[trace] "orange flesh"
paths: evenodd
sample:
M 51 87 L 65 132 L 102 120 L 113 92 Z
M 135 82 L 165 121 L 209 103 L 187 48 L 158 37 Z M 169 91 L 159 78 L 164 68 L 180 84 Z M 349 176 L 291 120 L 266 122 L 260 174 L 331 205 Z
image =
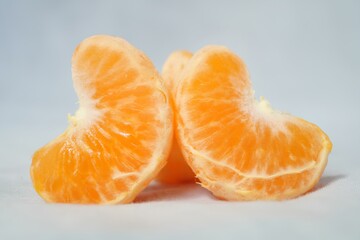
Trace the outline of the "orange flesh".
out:
M 238 57 L 224 47 L 211 46 L 203 49 L 196 53 L 184 70 L 177 94 L 177 103 L 179 136 L 187 161 L 204 186 L 214 193 L 217 197 L 232 200 L 277 199 L 291 198 L 302 194 L 312 188 L 319 179 L 326 164 L 328 154 L 331 150 L 332 144 L 324 132 L 317 126 L 304 120 L 272 110 L 264 99 L 257 103 L 254 99 L 251 85 L 245 65 Z
M 158 176 L 157 179 L 160 182 L 170 184 L 177 184 L 187 182 L 194 182 L 195 178 L 194 174 L 190 168 L 185 161 L 180 149 L 175 134 L 174 136 L 173 143 L 167 163 Z M 174 51 L 169 57 L 164 64 L 162 74 L 166 86 L 170 96 L 170 102 L 174 102 L 178 81 L 179 76 L 189 60 L 191 59 L 192 55 L 190 52 L 184 51 Z M 176 126 L 175 119 L 174 120 L 174 126 Z
M 35 189 L 47 202 L 80 203 L 124 203 L 132 201 L 136 196 L 156 175 L 165 164 L 171 144 L 172 134 L 172 114 L 167 98 L 167 94 L 159 76 L 149 59 L 141 52 L 122 39 L 108 36 L 94 36 L 83 41 L 74 52 L 72 63 L 74 86 L 79 97 L 80 107 L 76 115 L 69 118 L 70 124 L 67 130 L 56 139 L 40 149 L 34 154 L 31 169 L 31 175 Z

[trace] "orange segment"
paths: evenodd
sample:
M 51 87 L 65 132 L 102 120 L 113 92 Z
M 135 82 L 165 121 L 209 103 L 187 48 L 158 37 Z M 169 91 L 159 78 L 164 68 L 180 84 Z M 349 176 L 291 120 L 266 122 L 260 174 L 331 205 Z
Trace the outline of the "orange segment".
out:
M 162 76 L 165 81 L 165 85 L 170 93 L 171 93 L 170 97 L 174 99 L 178 83 L 178 80 L 179 76 L 191 58 L 193 54 L 190 52 L 184 50 L 180 50 L 174 52 L 168 57 L 163 66 L 162 72 Z
M 41 197 L 50 202 L 75 203 L 97 203 L 106 204 L 131 202 L 136 196 L 157 174 L 165 164 L 170 150 L 172 137 L 172 113 L 165 88 L 160 77 L 150 60 L 141 52 L 124 40 L 119 38 L 107 36 L 94 36 L 84 40 L 76 49 L 72 59 L 72 69 L 74 86 L 79 99 L 79 108 L 75 115 L 69 117 L 70 124 L 67 130 L 53 141 L 36 151 L 33 157 L 31 168 L 31 175 L 34 187 Z
M 174 134 L 173 144 L 167 163 L 158 176 L 157 180 L 163 183 L 179 184 L 185 182 L 194 182 L 195 178 L 194 174 L 190 168 L 185 161 L 183 157 L 180 149 L 175 135 Z M 165 81 L 165 85 L 169 92 L 171 102 L 175 101 L 174 100 L 178 82 L 178 78 L 187 63 L 192 57 L 192 53 L 185 51 L 174 51 L 168 58 L 165 62 L 163 67 L 162 76 Z M 175 118 L 174 120 L 174 127 L 175 125 Z
M 226 48 L 218 46 L 208 46 L 197 52 L 187 64 L 181 76 L 176 98 L 178 132 L 181 146 L 185 155 L 186 160 L 200 180 L 202 185 L 220 198 L 231 200 L 286 199 L 298 196 L 308 191 L 317 183 L 325 168 L 332 145 L 326 134 L 317 126 L 299 118 L 272 109 L 267 101 L 261 98 L 259 102 L 255 100 L 249 76 L 245 65 L 242 60 Z

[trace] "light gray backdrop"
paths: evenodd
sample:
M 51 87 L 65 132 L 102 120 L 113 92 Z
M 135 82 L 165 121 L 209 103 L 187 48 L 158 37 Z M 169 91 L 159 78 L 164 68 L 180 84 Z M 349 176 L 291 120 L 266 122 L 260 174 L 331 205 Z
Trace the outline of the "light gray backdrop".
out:
M 358 175 L 360 167 L 359 149 L 360 141 L 360 1 L 168 1 L 20 1 L 0 0 L 0 172 L 5 174 L 0 185 L 0 203 L 6 206 L 12 201 L 20 205 L 13 206 L 18 214 L 29 208 L 21 210 L 17 207 L 30 199 L 41 206 L 42 202 L 32 190 L 29 180 L 28 171 L 32 153 L 38 148 L 62 132 L 67 127 L 67 113 L 75 113 L 77 99 L 72 87 L 70 63 L 72 53 L 77 44 L 86 37 L 96 34 L 109 34 L 123 37 L 146 53 L 160 70 L 164 61 L 172 51 L 180 49 L 195 51 L 207 44 L 225 45 L 242 57 L 248 65 L 257 97 L 264 96 L 271 102 L 273 107 L 300 116 L 317 124 L 329 135 L 334 145 L 325 174 L 329 178 L 323 185 L 328 184 L 326 193 L 335 196 L 340 194 L 335 188 L 331 192 L 331 187 L 349 180 L 352 185 L 344 199 L 333 199 L 335 205 L 346 199 L 360 200 Z M 7 211 L 0 218 L 9 233 L 18 224 L 19 218 L 13 218 L 13 222 L 5 220 L 14 213 L 6 207 Z M 355 208 L 347 209 L 346 215 L 359 215 L 359 205 Z M 343 232 L 349 233 L 348 237 L 360 236 L 359 232 L 351 228 Z M 234 228 L 226 227 L 227 231 L 237 234 L 235 224 Z M 339 212 L 335 213 L 332 224 L 336 225 Z M 19 178 L 23 188 L 18 189 L 15 183 Z M 321 202 L 330 198 L 325 194 Z M 354 224 L 351 217 L 348 222 Z M 320 234 L 314 230 L 313 235 Z M 328 236 L 336 237 L 336 233 Z

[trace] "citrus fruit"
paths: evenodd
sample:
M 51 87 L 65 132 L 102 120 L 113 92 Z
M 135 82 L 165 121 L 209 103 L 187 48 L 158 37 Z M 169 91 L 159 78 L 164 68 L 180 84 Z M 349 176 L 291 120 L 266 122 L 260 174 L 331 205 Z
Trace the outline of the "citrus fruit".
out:
M 165 166 L 158 175 L 157 180 L 160 182 L 170 184 L 177 184 L 187 182 L 194 182 L 195 178 L 194 174 L 183 158 L 182 154 L 176 139 L 176 137 L 174 134 L 173 145 L 169 157 Z M 165 85 L 168 89 L 170 98 L 170 102 L 173 103 L 175 96 L 178 81 L 178 77 L 181 73 L 183 69 L 192 56 L 192 53 L 185 51 L 174 51 L 168 58 L 163 65 L 162 76 L 165 82 Z M 174 120 L 174 127 L 175 125 L 175 118 Z
M 172 138 L 172 112 L 165 87 L 159 75 L 150 60 L 140 51 L 121 38 L 99 35 L 85 39 L 76 49 L 72 58 L 72 75 L 75 89 L 79 99 L 79 108 L 74 116 L 69 117 L 69 125 L 66 131 L 55 139 L 35 152 L 33 156 L 31 167 L 31 176 L 34 188 L 42 198 L 49 202 L 74 203 L 89 203 L 110 204 L 131 202 L 136 196 L 157 174 L 165 164 L 170 150 Z
M 331 143 L 327 135 L 317 126 L 300 118 L 272 109 L 266 99 L 255 100 L 254 94 L 246 67 L 242 60 L 228 49 L 220 46 L 207 46 L 196 53 L 185 66 L 180 78 L 176 96 L 177 128 L 181 146 L 186 160 L 204 187 L 208 189 L 217 197 L 228 200 L 277 200 L 294 198 L 310 190 L 319 180 L 327 163 L 327 159 L 332 147 Z

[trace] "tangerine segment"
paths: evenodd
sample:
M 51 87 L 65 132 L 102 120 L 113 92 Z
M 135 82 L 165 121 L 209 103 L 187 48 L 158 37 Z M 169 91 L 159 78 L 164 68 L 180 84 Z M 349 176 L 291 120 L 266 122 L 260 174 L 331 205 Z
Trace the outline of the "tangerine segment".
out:
M 195 178 L 194 174 L 190 168 L 185 161 L 182 154 L 175 135 L 174 134 L 173 143 L 169 157 L 165 166 L 158 175 L 157 180 L 163 183 L 173 184 L 177 184 L 187 182 L 194 182 Z M 174 100 L 177 87 L 178 81 L 179 76 L 187 63 L 192 57 L 192 53 L 185 51 L 174 51 L 168 58 L 165 62 L 163 67 L 162 76 L 165 81 L 165 85 L 169 92 L 171 102 L 172 104 Z M 176 124 L 174 118 L 174 125 Z
M 181 77 L 176 97 L 177 125 L 180 142 L 186 160 L 200 180 L 202 185 L 218 197 L 229 200 L 286 199 L 296 197 L 308 191 L 317 183 L 325 168 L 332 144 L 327 136 L 318 126 L 296 117 L 272 109 L 265 99 L 255 100 L 248 72 L 242 60 L 225 47 L 215 46 L 208 46 L 196 53 L 186 66 Z
M 191 58 L 193 54 L 191 52 L 183 50 L 179 50 L 174 52 L 168 57 L 163 66 L 162 72 L 162 76 L 165 81 L 165 85 L 170 93 L 170 97 L 174 99 L 176 92 L 178 81 L 179 76 Z
M 69 117 L 70 123 L 68 129 L 57 138 L 35 152 L 32 160 L 31 175 L 34 187 L 41 197 L 50 202 L 73 203 L 98 203 L 103 204 L 126 203 L 131 202 L 136 196 L 157 174 L 165 164 L 170 150 L 172 137 L 172 112 L 168 99 L 166 90 L 159 75 L 150 60 L 140 51 L 121 38 L 100 35 L 85 39 L 75 50 L 72 60 L 72 72 L 75 90 L 79 98 L 79 108 L 75 115 Z

